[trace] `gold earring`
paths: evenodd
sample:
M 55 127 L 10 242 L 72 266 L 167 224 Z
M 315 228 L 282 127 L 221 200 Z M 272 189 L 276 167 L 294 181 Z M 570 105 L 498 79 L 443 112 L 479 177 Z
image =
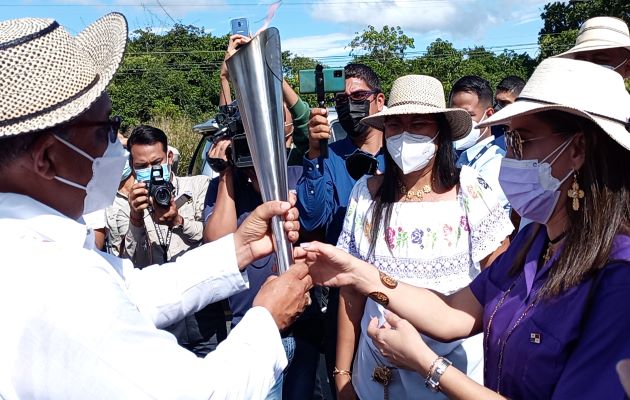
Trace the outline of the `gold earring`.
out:
M 579 200 L 580 199 L 584 198 L 584 191 L 580 189 L 579 185 L 577 181 L 577 173 L 574 173 L 573 178 L 574 178 L 573 183 L 571 189 L 569 189 L 568 193 L 568 197 L 572 199 L 572 207 L 574 211 L 578 211 L 580 207 Z

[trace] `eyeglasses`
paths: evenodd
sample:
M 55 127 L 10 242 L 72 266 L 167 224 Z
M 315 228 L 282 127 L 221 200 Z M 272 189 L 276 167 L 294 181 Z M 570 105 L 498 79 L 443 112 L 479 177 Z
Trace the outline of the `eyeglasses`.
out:
M 108 138 L 109 142 L 114 143 L 117 139 L 118 132 L 120 127 L 122 123 L 122 117 L 118 116 L 112 116 L 107 121 L 95 122 L 90 122 L 86 121 L 78 122 L 71 125 L 83 127 L 91 127 L 96 126 L 98 127 L 103 126 L 108 127 Z
M 348 102 L 349 100 L 356 101 L 365 101 L 371 96 L 380 92 L 381 91 L 374 89 L 376 90 L 358 90 L 351 93 L 350 94 L 340 93 L 335 96 L 335 103 L 341 103 Z
M 504 134 L 506 147 L 511 151 L 515 159 L 521 160 L 523 155 L 523 144 L 529 142 L 547 139 L 553 136 L 557 136 L 569 133 L 570 132 L 560 132 L 552 133 L 551 135 L 538 137 L 527 139 L 522 139 L 520 133 L 516 130 L 506 130 Z

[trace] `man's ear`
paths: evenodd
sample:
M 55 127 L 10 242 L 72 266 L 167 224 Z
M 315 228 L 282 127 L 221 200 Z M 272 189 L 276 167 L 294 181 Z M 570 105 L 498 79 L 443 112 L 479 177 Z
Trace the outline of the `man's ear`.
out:
M 585 163 L 586 143 L 584 133 L 580 132 L 575 135 L 575 136 L 570 147 L 571 166 L 574 171 L 579 171 Z
M 56 168 L 55 166 L 62 156 L 55 149 L 57 141 L 53 135 L 48 133 L 44 133 L 36 139 L 30 147 L 27 158 L 29 166 L 27 167 L 34 173 L 46 179 L 52 180 L 56 174 Z
M 486 108 L 485 113 L 486 117 L 488 117 L 492 116 L 495 112 L 495 110 L 491 107 L 487 109 Z
M 174 155 L 173 151 L 169 149 L 167 153 L 167 158 L 168 164 L 169 166 L 173 164 L 174 159 Z
M 383 93 L 378 93 L 376 97 L 377 106 L 378 112 L 382 111 L 385 104 L 385 97 Z

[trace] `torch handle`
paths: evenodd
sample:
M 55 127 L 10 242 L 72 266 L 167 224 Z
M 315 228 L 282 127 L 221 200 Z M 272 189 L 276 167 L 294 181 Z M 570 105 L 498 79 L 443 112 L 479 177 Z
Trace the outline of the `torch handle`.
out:
M 325 90 L 323 68 L 322 64 L 318 64 L 315 69 L 315 79 L 316 87 L 317 103 L 320 108 L 325 108 Z M 320 155 L 323 158 L 328 158 L 328 139 L 320 139 L 319 143 Z

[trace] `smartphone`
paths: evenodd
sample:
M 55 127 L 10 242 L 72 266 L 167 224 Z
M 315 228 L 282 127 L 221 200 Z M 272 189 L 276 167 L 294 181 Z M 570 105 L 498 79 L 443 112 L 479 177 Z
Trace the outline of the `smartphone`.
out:
M 182 193 L 175 201 L 176 208 L 178 209 L 182 206 L 188 202 L 192 199 L 192 196 L 190 194 L 186 193 Z
M 345 91 L 345 73 L 343 68 L 323 68 L 324 86 L 324 93 L 340 93 Z M 308 69 L 298 71 L 299 77 L 299 88 L 300 94 L 311 94 L 316 93 L 316 88 L 315 69 Z
M 249 26 L 247 18 L 235 18 L 230 21 L 231 23 L 231 29 L 232 35 L 237 34 L 243 35 L 244 36 L 248 36 L 250 35 Z

